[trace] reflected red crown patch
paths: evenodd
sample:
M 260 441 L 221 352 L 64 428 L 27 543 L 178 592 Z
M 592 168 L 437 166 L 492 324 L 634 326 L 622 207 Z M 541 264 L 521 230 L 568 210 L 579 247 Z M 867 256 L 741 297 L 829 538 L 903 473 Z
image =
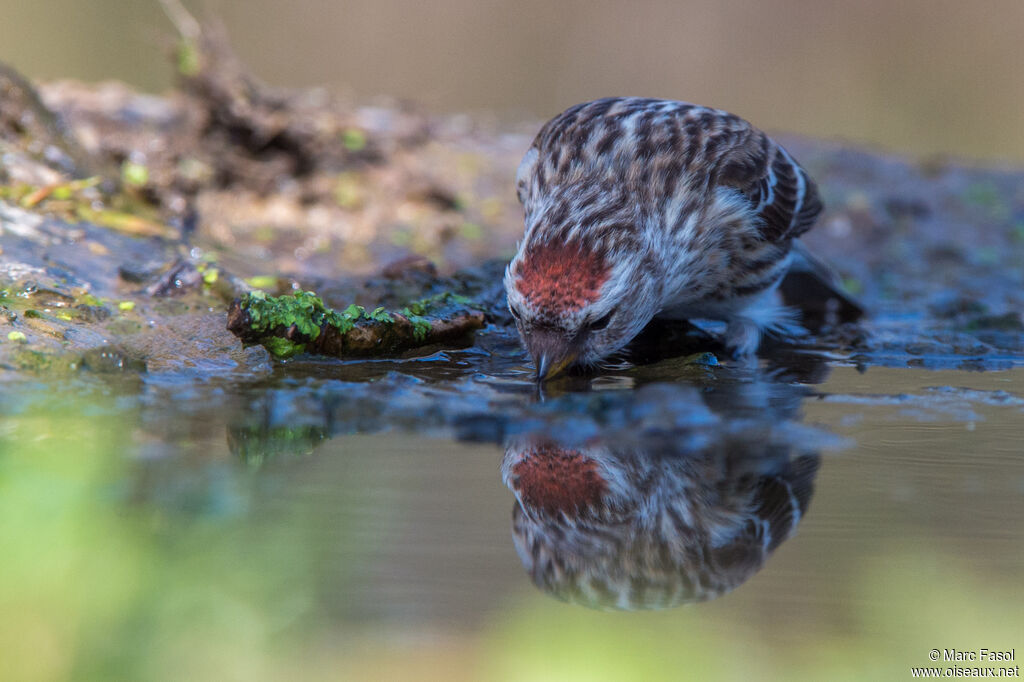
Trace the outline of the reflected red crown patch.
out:
M 588 509 L 596 508 L 607 489 L 607 484 L 600 474 L 596 462 L 577 451 L 552 445 L 538 445 L 522 460 L 513 467 L 513 474 L 518 478 L 515 486 L 524 505 L 541 509 L 551 515 L 561 511 L 571 518 Z

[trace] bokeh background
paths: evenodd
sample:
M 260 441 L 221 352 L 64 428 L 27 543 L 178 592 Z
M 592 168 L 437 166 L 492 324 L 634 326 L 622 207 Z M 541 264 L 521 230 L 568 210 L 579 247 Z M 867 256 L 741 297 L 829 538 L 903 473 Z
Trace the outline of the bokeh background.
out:
M 361 97 L 394 96 L 421 102 L 434 111 L 484 111 L 502 119 L 546 118 L 578 101 L 616 93 L 685 99 L 734 111 L 770 130 L 847 139 L 922 156 L 940 155 L 1024 162 L 1024 51 L 1021 47 L 1024 5 L 1020 0 L 987 0 L 982 4 L 950 0 L 869 0 L 845 2 L 718 0 L 712 1 L 644 0 L 637 2 L 521 0 L 392 0 L 362 1 L 186 0 L 185 5 L 198 14 L 218 17 L 227 28 L 235 48 L 257 74 L 270 83 L 291 86 L 323 85 Z M 0 56 L 35 78 L 120 79 L 155 92 L 169 87 L 171 71 L 165 56 L 173 33 L 156 0 L 0 0 Z
M 344 436 L 320 444 L 315 451 L 250 466 L 228 447 L 226 415 L 204 408 L 224 395 L 187 378 L 150 376 L 140 405 L 133 386 L 39 388 L 19 397 L 0 387 L 0 680 L 574 680 L 821 680 L 906 679 L 934 647 L 1023 649 L 1024 463 L 1020 457 L 1020 373 L 859 372 L 846 366 L 816 390 L 827 394 L 930 396 L 935 385 L 964 386 L 1000 401 L 975 403 L 951 417 L 909 413 L 884 400 L 860 409 L 808 399 L 803 418 L 856 442 L 858 450 L 826 454 L 809 517 L 764 570 L 735 592 L 710 604 L 645 614 L 596 613 L 558 603 L 530 585 L 509 538 L 512 497 L 499 481 L 500 448 L 389 434 Z M 437 112 L 465 112 L 507 123 L 540 120 L 584 99 L 617 93 L 685 99 L 733 110 L 770 130 L 844 139 L 920 157 L 949 156 L 1020 165 L 1024 160 L 1024 1 L 868 0 L 847 3 L 755 0 L 610 2 L 571 0 L 291 0 L 184 1 L 197 15 L 218 17 L 255 75 L 279 86 L 325 86 L 360 99 L 398 96 Z M 0 0 L 0 58 L 36 79 L 121 80 L 154 93 L 170 88 L 174 30 L 155 0 Z

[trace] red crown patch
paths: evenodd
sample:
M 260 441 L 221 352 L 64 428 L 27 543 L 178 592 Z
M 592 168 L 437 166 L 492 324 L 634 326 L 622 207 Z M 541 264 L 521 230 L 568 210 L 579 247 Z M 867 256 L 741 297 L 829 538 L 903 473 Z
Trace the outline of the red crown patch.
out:
M 609 275 L 609 267 L 604 258 L 575 242 L 567 244 L 542 244 L 529 248 L 525 254 L 516 273 L 516 288 L 531 305 L 539 309 L 552 311 L 577 310 L 596 300 Z

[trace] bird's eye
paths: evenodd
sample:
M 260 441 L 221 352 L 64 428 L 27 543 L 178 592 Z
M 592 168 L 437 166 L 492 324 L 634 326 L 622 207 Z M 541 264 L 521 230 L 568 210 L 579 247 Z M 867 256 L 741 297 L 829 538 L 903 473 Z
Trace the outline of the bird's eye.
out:
M 615 311 L 613 310 L 590 324 L 588 326 L 591 331 L 602 330 L 608 326 L 613 316 Z

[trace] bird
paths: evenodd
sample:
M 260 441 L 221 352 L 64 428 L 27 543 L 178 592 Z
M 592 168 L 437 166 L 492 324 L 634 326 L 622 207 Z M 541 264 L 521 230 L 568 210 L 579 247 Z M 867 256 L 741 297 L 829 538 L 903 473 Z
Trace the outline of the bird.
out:
M 703 450 L 688 450 L 683 437 L 666 438 L 660 445 L 640 442 L 567 444 L 539 434 L 526 434 L 509 439 L 502 462 L 502 478 L 515 497 L 512 516 L 514 545 L 533 584 L 558 599 L 602 610 L 658 609 L 713 599 L 733 590 L 759 571 L 779 545 L 794 535 L 809 506 L 820 461 L 819 454 L 763 439 L 722 438 Z
M 581 103 L 562 112 L 544 125 L 525 154 L 516 173 L 516 190 L 524 211 L 525 231 L 503 278 L 509 309 L 541 382 L 571 367 L 597 368 L 621 350 L 655 317 L 682 320 L 716 320 L 725 322 L 723 342 L 734 359 L 754 358 L 765 332 L 787 336 L 801 333 L 797 313 L 780 302 L 776 290 L 787 270 L 797 238 L 811 228 L 823 208 L 816 184 L 786 149 L 738 115 L 681 101 L 628 97 L 612 97 Z

